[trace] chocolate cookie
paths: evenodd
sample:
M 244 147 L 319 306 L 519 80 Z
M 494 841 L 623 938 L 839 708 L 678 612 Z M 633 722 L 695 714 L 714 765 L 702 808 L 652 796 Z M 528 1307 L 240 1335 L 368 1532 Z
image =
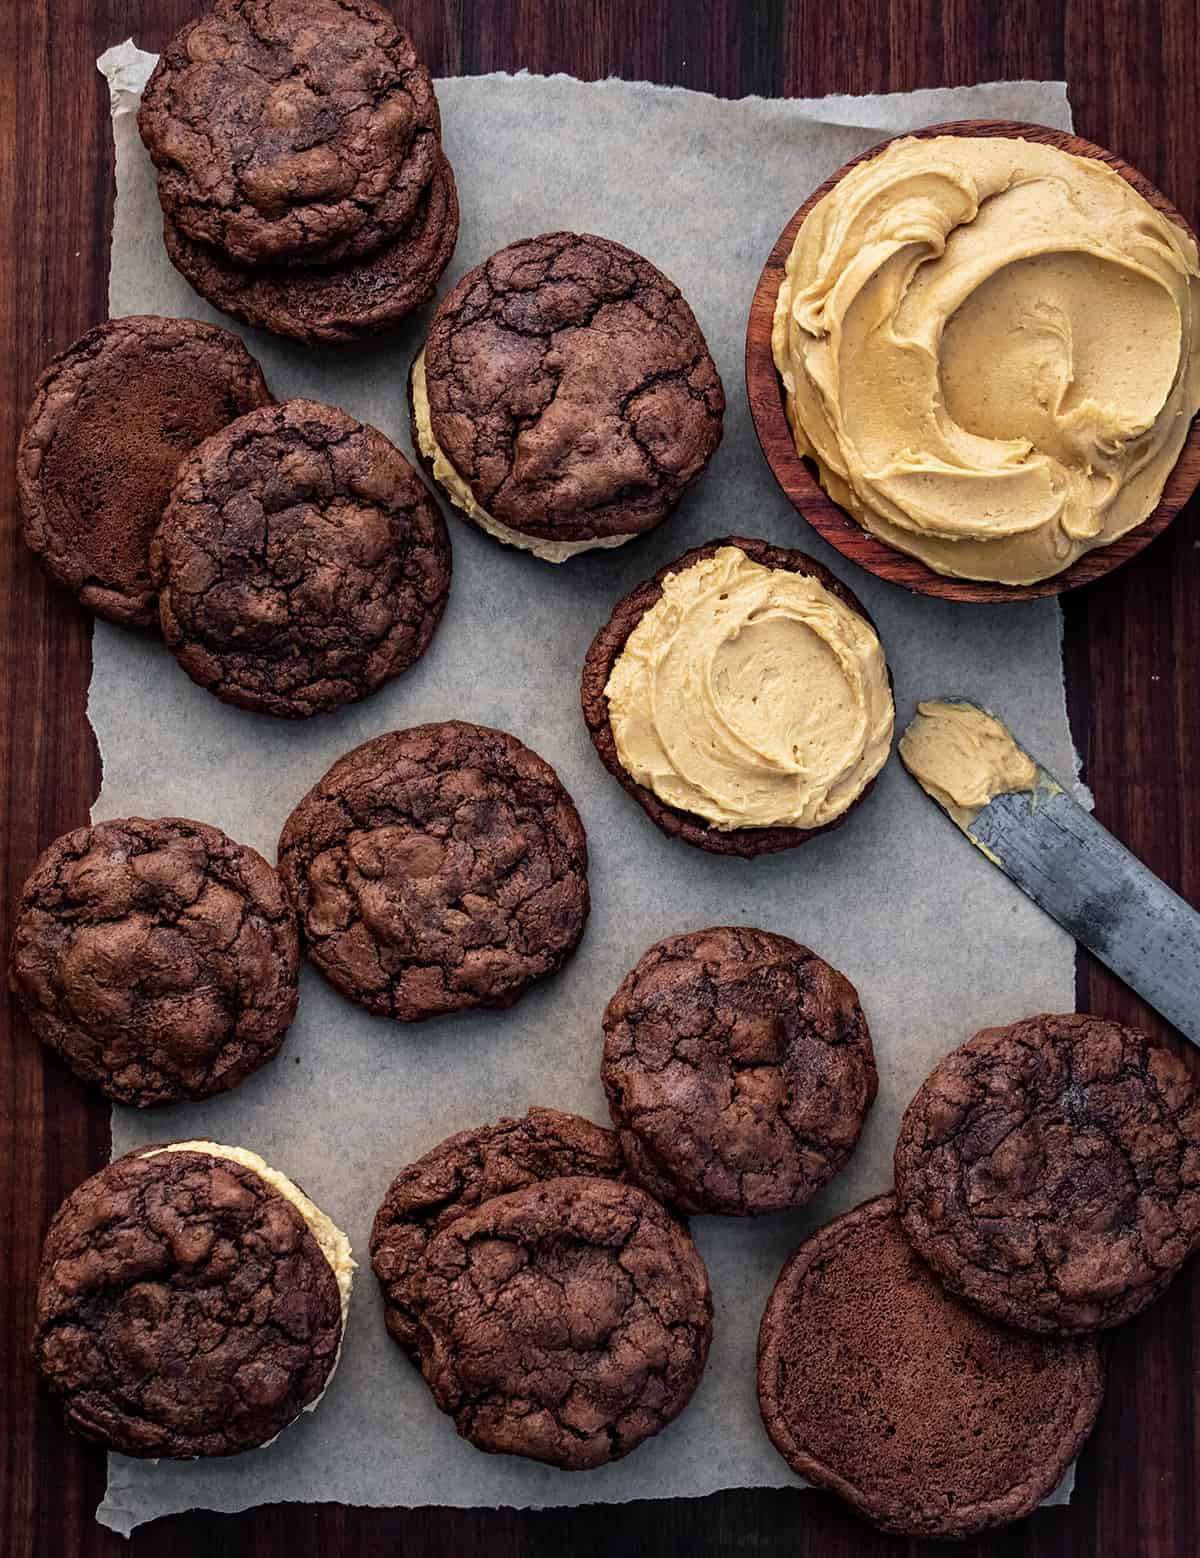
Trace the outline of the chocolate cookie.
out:
M 276 1055 L 296 1011 L 299 955 L 296 923 L 274 871 L 258 853 L 205 824 L 174 818 L 131 818 L 80 828 L 60 837 L 41 855 L 24 886 L 16 913 L 9 981 L 37 1037 L 60 1056 L 77 1075 L 116 1101 L 140 1107 L 211 1096 L 231 1088 Z
M 167 255 L 193 288 L 212 305 L 251 326 L 310 344 L 350 342 L 375 336 L 394 327 L 433 296 L 439 278 L 453 253 L 458 233 L 459 210 L 453 174 L 445 157 L 438 155 L 434 173 L 408 226 L 369 256 L 318 269 L 277 266 L 250 268 L 236 264 L 214 247 L 190 239 L 167 218 L 163 226 Z
M 556 542 L 600 541 L 642 533 L 663 521 L 702 472 L 720 440 L 725 402 L 721 382 L 699 326 L 677 287 L 641 256 L 606 238 L 555 232 L 514 243 L 465 276 L 440 304 L 430 329 L 423 361 L 432 435 L 439 449 L 492 520 L 527 537 Z
M 337 988 L 367 1009 L 405 1022 L 472 1007 L 508 1007 L 534 982 L 560 969 L 579 942 L 589 911 L 586 835 L 573 803 L 551 767 L 508 733 L 459 721 L 447 721 L 381 735 L 343 756 L 296 807 L 284 826 L 279 845 L 279 871 L 305 934 L 308 956 Z
M 775 547 L 761 540 L 736 536 L 716 539 L 689 551 L 618 601 L 607 624 L 599 630 L 585 657 L 581 683 L 581 704 L 588 729 L 601 761 L 664 834 L 709 852 L 747 858 L 793 848 L 842 824 L 873 788 L 873 779 L 846 811 L 829 823 L 810 829 L 783 826 L 721 830 L 698 816 L 664 803 L 651 789 L 636 782 L 621 764 L 610 721 L 606 687 L 627 640 L 644 615 L 662 598 L 664 580 L 727 547 L 738 547 L 749 559 L 764 566 L 812 576 L 870 624 L 872 620 L 852 591 L 819 563 L 798 550 Z
M 1053 1491 L 1093 1428 L 1103 1395 L 1102 1364 L 1094 1340 L 1060 1341 L 1029 1337 L 979 1315 L 946 1294 L 908 1246 L 899 1226 L 893 1195 L 872 1199 L 817 1231 L 786 1262 L 762 1318 L 758 1347 L 758 1395 L 764 1423 L 775 1446 L 797 1475 L 836 1494 L 883 1530 L 919 1537 L 960 1538 L 1022 1518 Z
M 375 249 L 409 222 L 438 156 L 440 121 L 432 82 L 408 38 L 385 9 L 369 0 L 218 0 L 212 11 L 181 28 L 163 52 L 144 90 L 138 128 L 158 170 L 159 197 L 165 213 L 189 238 L 216 246 L 238 263 L 251 266 L 293 260 L 322 264 Z
M 1032 1331 L 1067 1335 L 1121 1324 L 1158 1297 L 1200 1241 L 1200 1101 L 1186 1069 L 1169 1051 L 1143 1034 L 1093 1016 L 1038 1015 L 1004 1028 L 984 1030 L 944 1058 L 920 1088 L 903 1117 L 895 1155 L 896 1190 L 905 1234 L 950 1289 L 990 1315 Z
M 146 626 L 155 620 L 155 597 L 148 564 L 149 546 L 181 460 L 204 439 L 243 413 L 272 402 L 261 370 L 237 337 L 215 326 L 189 319 L 131 316 L 99 324 L 51 362 L 41 376 L 18 448 L 18 490 L 25 540 L 54 579 L 72 591 L 86 608 L 121 626 Z
M 375 1217 L 370 1242 L 373 1269 L 381 1287 L 388 1331 L 410 1353 L 416 1346 L 415 1288 L 430 1240 L 459 1217 L 492 1198 L 549 1179 L 579 1175 L 615 1179 L 624 1177 L 624 1165 L 615 1135 L 576 1115 L 545 1108 L 532 1108 L 522 1119 L 509 1118 L 452 1136 L 400 1171 L 389 1187 Z
M 426 650 L 445 607 L 452 561 L 446 529 L 436 505 L 408 462 L 382 434 L 332 407 L 296 399 L 247 415 L 206 441 L 182 466 L 150 552 L 163 636 L 189 677 L 229 703 L 287 718 L 304 718 L 362 698 L 409 667 Z
M 266 1443 L 321 1397 L 336 1363 L 344 1323 L 338 1276 L 299 1207 L 251 1167 L 204 1151 L 140 1149 L 112 1163 L 78 1187 L 57 1211 L 46 1238 L 38 1284 L 34 1350 L 36 1365 L 62 1403 L 69 1427 L 114 1451 L 138 1457 L 185 1458 L 234 1454 Z
M 648 949 L 607 1006 L 601 1075 L 630 1175 L 653 1195 L 687 1213 L 757 1214 L 802 1205 L 848 1160 L 876 1093 L 877 1077 L 869 1032 L 852 984 L 818 956 L 786 937 L 748 928 L 719 927 L 669 938 Z
M 453 1417 L 459 1433 L 485 1452 L 521 1455 L 569 1470 L 589 1469 L 624 1456 L 673 1420 L 686 1406 L 702 1375 L 711 1339 L 712 1309 L 707 1273 L 689 1234 L 660 1205 L 635 1187 L 591 1176 L 553 1179 L 492 1199 L 454 1221 L 430 1242 L 416 1286 L 419 1362 L 439 1407 Z

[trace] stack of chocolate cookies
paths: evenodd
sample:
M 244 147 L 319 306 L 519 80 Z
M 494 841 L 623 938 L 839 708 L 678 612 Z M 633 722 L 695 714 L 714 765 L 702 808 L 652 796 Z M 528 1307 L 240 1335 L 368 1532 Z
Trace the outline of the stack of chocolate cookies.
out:
M 587 1470 L 621 1458 L 669 1424 L 686 1407 L 703 1374 L 712 1334 L 712 1301 L 705 1264 L 683 1224 L 655 1199 L 631 1183 L 616 1135 L 576 1115 L 536 1107 L 520 1119 L 506 1118 L 450 1137 L 396 1174 L 376 1215 L 369 1245 L 390 1334 L 421 1369 L 439 1407 L 452 1416 L 460 1434 L 484 1451 L 524 1456 L 568 1470 Z
M 247 324 L 308 343 L 350 341 L 388 329 L 430 298 L 457 241 L 458 209 L 453 173 L 441 147 L 439 109 L 429 72 L 388 11 L 369 0 L 218 0 L 212 11 L 183 27 L 165 48 L 144 92 L 138 128 L 156 166 L 168 257 L 203 298 Z

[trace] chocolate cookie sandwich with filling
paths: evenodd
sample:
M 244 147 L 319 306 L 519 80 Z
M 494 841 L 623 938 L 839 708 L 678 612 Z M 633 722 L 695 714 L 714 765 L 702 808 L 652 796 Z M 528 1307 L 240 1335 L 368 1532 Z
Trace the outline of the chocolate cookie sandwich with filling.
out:
M 203 297 L 248 323 L 307 342 L 352 340 L 392 326 L 431 295 L 457 236 L 458 213 L 453 176 L 441 147 L 439 110 L 430 74 L 388 11 L 371 0 L 218 0 L 210 12 L 183 27 L 165 48 L 143 94 L 138 128 L 156 166 L 168 256 Z
M 291 400 L 244 416 L 204 442 L 181 466 L 150 552 L 163 638 L 189 676 L 229 704 L 286 718 L 301 719 L 361 699 L 407 669 L 426 651 L 444 610 L 452 571 L 449 541 L 441 514 L 412 466 L 381 433 L 336 408 L 306 400 Z
M 683 1226 L 657 1202 L 635 1186 L 581 1174 L 551 1179 L 488 1200 L 451 1222 L 428 1243 L 414 1288 L 418 1360 L 439 1408 L 451 1415 L 460 1434 L 482 1451 L 519 1455 L 568 1470 L 588 1470 L 621 1458 L 668 1425 L 686 1407 L 702 1376 L 712 1335 L 712 1299 L 703 1260 Z
M 10 985 L 35 1034 L 79 1076 L 114 1100 L 138 1108 L 212 1096 L 235 1086 L 277 1054 L 297 1009 L 299 949 L 297 923 L 274 870 L 257 852 L 208 825 L 180 818 L 133 818 L 100 822 L 59 837 L 39 858 L 23 888 L 16 912 L 9 971 Z
M 383 734 L 344 754 L 299 803 L 286 821 L 279 842 L 279 874 L 299 919 L 308 956 L 336 988 L 370 1011 L 408 1023 L 454 1010 L 509 1007 L 535 982 L 559 971 L 582 937 L 590 906 L 586 835 L 572 800 L 549 764 L 509 733 L 454 720 Z
M 590 549 L 616 547 L 661 523 L 705 468 L 720 439 L 725 401 L 720 379 L 697 321 L 676 286 L 643 257 L 607 238 L 558 231 L 513 243 L 467 274 L 441 302 L 409 378 L 413 444 L 433 478 L 463 516 L 501 541 L 556 563 Z
M 876 1093 L 877 1077 L 870 1035 L 853 985 L 820 957 L 787 937 L 749 928 L 718 927 L 667 938 L 646 951 L 605 1009 L 601 1074 L 624 1157 L 635 1182 L 681 1212 L 753 1215 L 802 1205 L 843 1166 L 853 1151 Z
M 602 762 L 664 833 L 711 852 L 749 857 L 790 848 L 839 823 L 867 792 L 890 753 L 895 714 L 889 672 L 878 635 L 857 598 L 835 576 L 804 553 L 734 536 L 692 550 L 621 599 L 586 653 L 581 690 L 583 714 Z
M 1200 1098 L 1186 1068 L 1165 1046 L 1132 1029 L 1087 1014 L 1038 1015 L 1002 1028 L 985 1029 L 943 1059 L 923 1084 L 903 1116 L 895 1153 L 896 1191 L 904 1233 L 949 1289 L 990 1316 L 1031 1331 L 1067 1335 L 1120 1325 L 1157 1298 L 1200 1243 Z
M 121 626 L 144 627 L 156 622 L 156 598 L 149 565 L 149 549 L 181 461 L 201 442 L 238 417 L 273 401 L 259 366 L 236 335 L 199 320 L 130 315 L 97 325 L 51 362 L 41 376 L 17 449 L 17 480 L 24 539 L 53 579 L 72 591 L 86 609 Z
M 331 1381 L 343 1339 L 355 1263 L 346 1237 L 297 1185 L 253 1152 L 202 1139 L 136 1149 L 79 1185 L 56 1213 L 46 1237 L 38 1283 L 34 1344 L 36 1366 L 62 1405 L 68 1427 L 113 1451 L 137 1457 L 180 1459 L 229 1455 L 268 1444 L 302 1413 L 315 1408 Z
M 1103 1367 L 1094 1338 L 1063 1340 L 1025 1335 L 980 1314 L 948 1294 L 910 1247 L 900 1228 L 893 1195 L 866 1202 L 815 1232 L 786 1262 L 763 1315 L 758 1342 L 758 1398 L 764 1424 L 775 1447 L 798 1476 L 835 1494 L 876 1526 L 893 1533 L 930 1539 L 961 1539 L 1016 1520 L 1032 1512 L 1057 1486 L 1094 1426 L 1103 1397 Z
M 372 1266 L 382 1293 L 388 1332 L 414 1358 L 417 1337 L 416 1290 L 429 1241 L 455 1220 L 497 1196 L 547 1180 L 580 1175 L 618 1180 L 625 1177 L 625 1166 L 615 1134 L 575 1114 L 536 1106 L 520 1118 L 504 1117 L 491 1124 L 458 1132 L 403 1168 L 392 1181 L 375 1216 L 370 1243 Z

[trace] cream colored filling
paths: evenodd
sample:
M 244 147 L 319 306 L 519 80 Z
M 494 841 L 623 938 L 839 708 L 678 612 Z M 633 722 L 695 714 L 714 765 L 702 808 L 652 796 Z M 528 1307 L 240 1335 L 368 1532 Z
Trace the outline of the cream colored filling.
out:
M 969 702 L 926 701 L 919 704 L 917 713 L 899 741 L 899 754 L 909 772 L 965 832 L 983 809 L 998 794 L 1035 791 L 1038 771 L 1001 722 Z
M 854 802 L 887 761 L 895 712 L 883 649 L 871 625 L 813 577 L 759 565 L 738 548 L 728 546 L 666 579 L 661 599 L 641 618 L 622 648 L 606 687 L 610 722 L 622 767 L 666 804 L 699 816 L 719 830 L 774 826 L 813 828 L 832 822 Z
M 1200 262 L 1194 240 L 1101 162 L 1021 139 L 948 137 L 896 140 L 882 154 L 854 167 L 810 213 L 797 234 L 777 300 L 772 342 L 797 451 L 816 460 L 823 486 L 868 531 L 946 575 L 1019 584 L 1045 579 L 1134 528 L 1154 510 L 1200 404 Z
M 423 349 L 415 361 L 412 374 L 413 407 L 419 450 L 431 463 L 433 475 L 453 503 L 476 524 L 501 542 L 529 552 L 543 560 L 557 564 L 581 553 L 597 549 L 613 549 L 635 538 L 633 533 L 576 541 L 554 541 L 525 534 L 501 523 L 477 502 L 469 485 L 453 466 L 433 434 L 425 371 L 425 353 Z

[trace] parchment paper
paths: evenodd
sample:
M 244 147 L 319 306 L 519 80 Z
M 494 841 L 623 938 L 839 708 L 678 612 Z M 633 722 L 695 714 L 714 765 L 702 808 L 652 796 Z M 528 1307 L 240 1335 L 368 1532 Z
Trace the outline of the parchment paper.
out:
M 741 358 L 747 309 L 763 261 L 786 220 L 819 181 L 885 132 L 963 116 L 1009 117 L 1071 127 L 1063 83 L 1011 83 L 877 98 L 736 102 L 642 84 L 496 75 L 437 83 L 463 214 L 459 246 L 442 288 L 510 239 L 560 227 L 603 232 L 646 254 L 680 284 L 707 334 L 730 399 L 724 442 L 709 473 L 675 517 L 646 540 L 551 568 L 451 520 L 455 575 L 448 611 L 430 652 L 412 672 L 359 706 L 298 725 L 237 712 L 191 684 L 155 640 L 96 623 L 90 709 L 105 772 L 94 816 L 180 814 L 211 821 L 273 858 L 279 828 L 293 805 L 339 754 L 375 733 L 455 715 L 511 729 L 555 765 L 578 804 L 591 840 L 593 912 L 580 952 L 567 969 L 503 1014 L 477 1013 L 406 1028 L 366 1016 L 305 969 L 300 1014 L 278 1061 L 226 1098 L 151 1114 L 113 1110 L 113 1155 L 165 1135 L 246 1144 L 293 1177 L 349 1232 L 361 1263 L 342 1361 L 325 1401 L 268 1449 L 221 1461 L 153 1464 L 113 1456 L 99 1520 L 122 1533 L 155 1516 L 195 1506 L 223 1510 L 293 1498 L 375 1505 L 550 1505 L 701 1494 L 729 1486 L 797 1484 L 761 1429 L 754 1392 L 754 1338 L 765 1299 L 786 1254 L 818 1223 L 888 1185 L 897 1115 L 937 1058 L 980 1026 L 1073 1005 L 1073 944 L 960 836 L 892 760 L 871 797 L 845 828 L 790 854 L 748 862 L 708 856 L 664 839 L 598 763 L 579 715 L 577 681 L 586 646 L 620 594 L 691 545 L 734 530 L 806 547 L 853 585 L 877 620 L 895 678 L 900 729 L 918 697 L 962 693 L 1001 710 L 1022 743 L 1064 776 L 1075 772 L 1063 695 L 1058 605 L 967 606 L 910 596 L 830 554 L 781 496 L 758 450 L 746 405 Z M 394 1171 L 452 1132 L 540 1102 L 607 1119 L 598 1074 L 602 1007 L 646 946 L 665 934 L 729 921 L 782 931 L 816 948 L 857 984 L 877 1048 L 881 1093 L 851 1166 L 803 1212 L 757 1220 L 695 1219 L 715 1294 L 715 1342 L 703 1386 L 678 1422 L 620 1464 L 577 1475 L 473 1450 L 435 1408 L 419 1376 L 386 1336 L 366 1248 L 372 1215 Z M 132 116 L 151 58 L 125 45 L 100 61 L 113 86 L 118 188 L 110 283 L 111 311 L 216 317 L 171 268 L 162 249 L 153 175 Z M 345 407 L 408 448 L 405 375 L 428 316 L 384 344 L 350 351 L 305 350 L 246 332 L 277 395 L 304 394 Z

